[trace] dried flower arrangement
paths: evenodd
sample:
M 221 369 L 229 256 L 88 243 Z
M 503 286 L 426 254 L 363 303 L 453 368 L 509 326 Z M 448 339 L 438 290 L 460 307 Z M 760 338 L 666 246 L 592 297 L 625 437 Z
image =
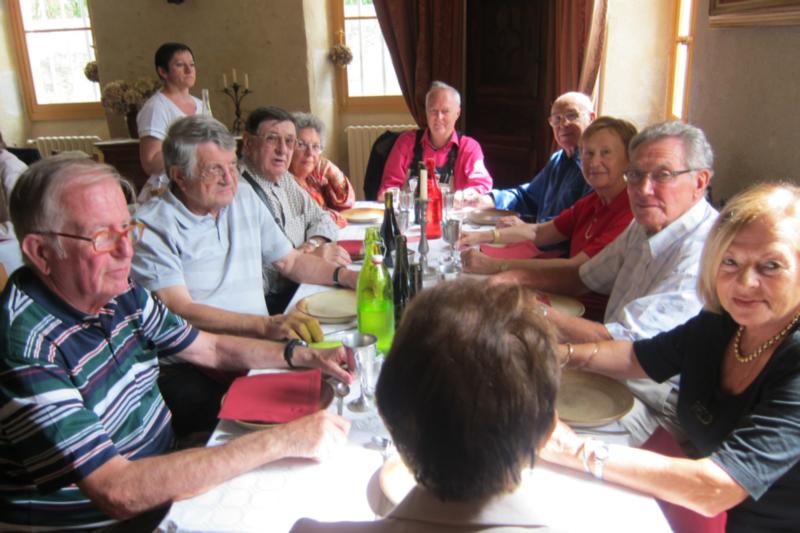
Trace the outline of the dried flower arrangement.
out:
M 137 111 L 142 104 L 151 96 L 162 87 L 161 81 L 150 77 L 141 77 L 132 83 L 124 80 L 115 80 L 108 83 L 103 87 L 101 102 L 104 107 L 118 114 L 125 115 Z

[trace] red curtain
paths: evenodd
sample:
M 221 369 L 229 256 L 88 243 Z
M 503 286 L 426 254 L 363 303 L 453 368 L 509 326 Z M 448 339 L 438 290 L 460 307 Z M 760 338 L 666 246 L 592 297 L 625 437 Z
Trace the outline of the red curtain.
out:
M 424 127 L 426 122 L 424 97 L 432 81 L 439 80 L 449 84 L 463 93 L 464 33 L 464 0 L 373 0 L 378 20 L 395 68 L 403 95 L 411 113 L 420 127 Z

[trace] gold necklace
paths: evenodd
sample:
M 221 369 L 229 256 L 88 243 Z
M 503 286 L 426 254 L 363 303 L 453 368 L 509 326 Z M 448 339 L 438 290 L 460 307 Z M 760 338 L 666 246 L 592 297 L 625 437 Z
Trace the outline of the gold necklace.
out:
M 741 363 L 747 363 L 752 361 L 761 355 L 766 350 L 779 340 L 783 338 L 795 325 L 800 319 L 800 312 L 798 312 L 790 322 L 777 334 L 769 339 L 759 346 L 756 350 L 749 354 L 741 354 L 741 338 L 745 327 L 740 325 L 735 335 L 733 346 L 735 359 Z

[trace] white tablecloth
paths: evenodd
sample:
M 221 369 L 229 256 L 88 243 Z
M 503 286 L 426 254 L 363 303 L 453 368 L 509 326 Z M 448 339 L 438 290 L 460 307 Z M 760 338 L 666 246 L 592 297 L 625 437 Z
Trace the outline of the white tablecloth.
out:
M 201 495 L 174 504 L 157 530 L 164 532 L 286 532 L 302 516 L 324 521 L 351 520 L 371 520 L 377 517 L 375 509 L 385 510 L 387 503 L 378 490 L 377 475 L 384 458 L 373 444 L 373 437 L 389 436 L 377 413 L 353 413 L 345 408 L 344 414 L 352 423 L 347 445 L 323 463 L 286 459 L 270 464 L 231 480 Z M 565 531 L 622 532 L 669 532 L 668 524 L 654 500 L 598 481 L 579 473 L 565 471 L 541 464 L 525 476 L 521 490 L 529 492 L 538 512 L 551 526 Z M 248 430 L 230 421 L 221 421 L 208 444 L 214 446 L 230 441 Z M 327 339 L 334 339 L 345 331 L 355 328 L 354 324 L 322 325 Z M 365 225 L 350 225 L 341 232 L 341 239 L 363 238 Z M 301 285 L 289 308 L 301 298 L 327 288 L 316 285 Z M 432 257 L 440 256 L 448 247 L 439 239 L 430 242 Z M 359 387 L 355 382 L 345 403 L 359 396 Z M 620 437 L 605 434 L 604 439 L 620 441 Z M 619 428 L 613 425 L 601 429 L 614 432 Z M 335 401 L 328 409 L 335 413 Z M 409 248 L 418 249 L 415 242 Z

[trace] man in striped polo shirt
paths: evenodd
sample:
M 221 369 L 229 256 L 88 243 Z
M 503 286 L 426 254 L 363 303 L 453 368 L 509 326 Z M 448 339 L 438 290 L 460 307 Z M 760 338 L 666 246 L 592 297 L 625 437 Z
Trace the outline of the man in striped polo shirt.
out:
M 113 168 L 89 160 L 56 156 L 35 164 L 21 177 L 11 196 L 11 214 L 27 265 L 17 270 L 0 298 L 0 504 L 0 530 L 95 529 L 167 505 L 174 500 L 192 495 L 265 463 L 285 457 L 322 457 L 332 444 L 344 441 L 349 422 L 324 411 L 268 431 L 256 431 L 218 447 L 171 452 L 173 437 L 169 414 L 156 383 L 159 357 L 176 355 L 201 366 L 231 370 L 283 365 L 284 345 L 274 342 L 215 335 L 199 331 L 174 314 L 129 277 L 134 244 L 141 236 L 142 226 L 130 220 L 120 177 Z M 320 369 L 348 382 L 352 379 L 340 366 L 346 359 L 343 349 L 315 350 L 297 346 L 292 355 L 295 363 Z

